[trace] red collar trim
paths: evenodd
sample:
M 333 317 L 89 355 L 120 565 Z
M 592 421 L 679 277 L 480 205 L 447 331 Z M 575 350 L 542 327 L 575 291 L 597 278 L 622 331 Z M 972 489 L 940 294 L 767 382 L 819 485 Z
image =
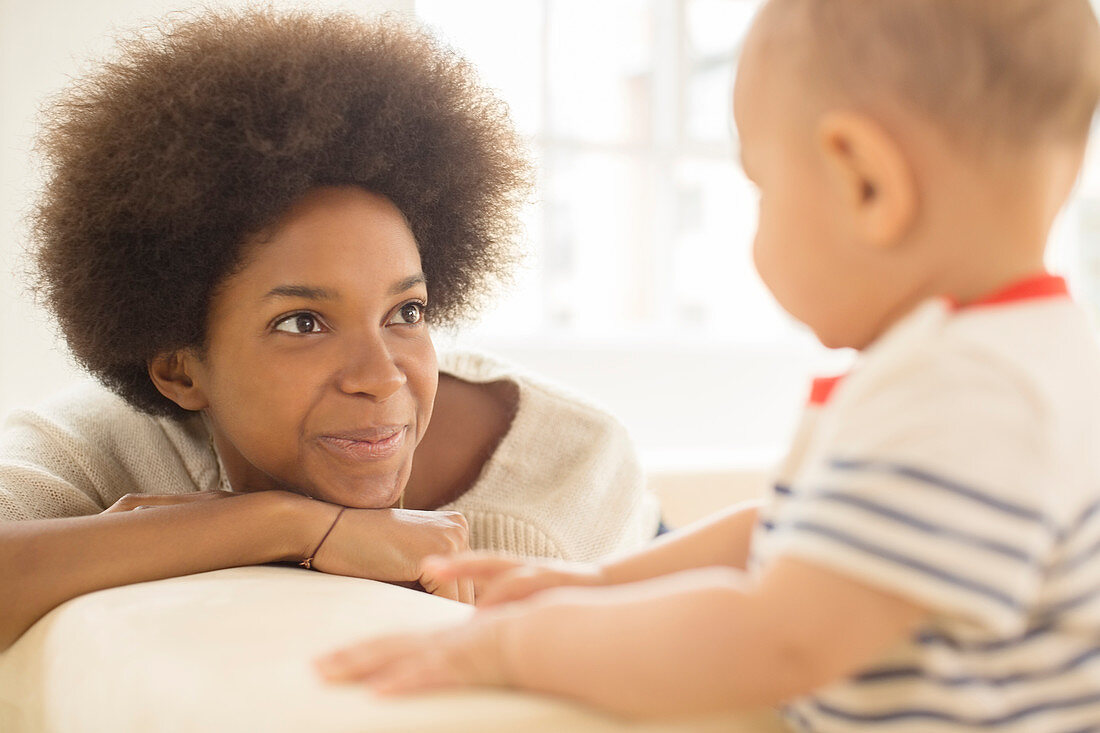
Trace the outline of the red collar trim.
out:
M 953 310 L 999 305 L 1037 299 L 1055 297 L 1069 297 L 1069 291 L 1064 278 L 1047 273 L 1041 273 L 1036 275 L 1019 280 L 991 294 L 968 303 L 962 304 L 952 298 L 948 297 L 948 302 Z
M 843 379 L 845 375 L 817 378 L 812 381 L 809 403 L 812 406 L 821 406 L 827 403 L 832 394 L 839 383 Z

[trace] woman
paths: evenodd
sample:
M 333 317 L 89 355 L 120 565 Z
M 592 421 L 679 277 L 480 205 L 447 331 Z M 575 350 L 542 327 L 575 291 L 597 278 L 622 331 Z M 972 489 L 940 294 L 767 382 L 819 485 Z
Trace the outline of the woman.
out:
M 91 384 L 10 419 L 0 442 L 0 528 L 0 646 L 6 647 L 45 612 L 64 600 L 100 588 L 239 565 L 290 560 L 326 572 L 414 584 L 451 599 L 473 601 L 469 583 L 437 583 L 419 562 L 427 555 L 477 547 L 581 561 L 631 547 L 653 536 L 659 520 L 623 430 L 604 413 L 480 355 L 435 355 L 427 324 L 452 323 L 474 311 L 491 284 L 506 274 L 527 172 L 504 107 L 478 85 L 470 68 L 428 36 L 394 22 L 264 11 L 202 16 L 124 45 L 120 57 L 73 87 L 54 107 L 43 140 L 50 174 L 35 221 L 39 289 L 79 362 L 107 388 Z

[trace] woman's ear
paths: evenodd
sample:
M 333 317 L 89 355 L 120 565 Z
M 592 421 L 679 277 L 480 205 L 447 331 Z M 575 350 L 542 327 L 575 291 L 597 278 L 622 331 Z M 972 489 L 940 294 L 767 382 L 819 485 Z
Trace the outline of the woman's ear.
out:
M 919 202 L 913 170 L 900 146 L 878 123 L 863 115 L 846 112 L 834 112 L 826 115 L 820 122 L 818 140 L 826 165 L 841 193 L 840 199 L 854 225 L 854 229 L 866 243 L 877 249 L 888 249 L 900 243 L 913 225 Z
M 149 375 L 159 392 L 185 410 L 198 411 L 208 406 L 208 402 L 200 384 L 196 380 L 198 369 L 198 359 L 190 349 L 182 349 L 157 355 L 148 364 Z

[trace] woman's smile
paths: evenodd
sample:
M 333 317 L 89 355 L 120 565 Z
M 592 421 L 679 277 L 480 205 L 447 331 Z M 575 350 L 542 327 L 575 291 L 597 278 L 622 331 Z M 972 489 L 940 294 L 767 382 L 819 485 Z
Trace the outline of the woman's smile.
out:
M 323 435 L 318 438 L 318 443 L 338 458 L 357 462 L 370 462 L 386 460 L 400 453 L 405 444 L 408 429 L 407 425 L 391 425 Z

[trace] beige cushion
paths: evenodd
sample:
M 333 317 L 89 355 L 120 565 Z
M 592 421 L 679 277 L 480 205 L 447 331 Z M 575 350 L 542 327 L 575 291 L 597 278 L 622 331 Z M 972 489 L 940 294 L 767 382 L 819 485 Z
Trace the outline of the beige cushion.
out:
M 0 658 L 0 730 L 10 733 L 255 731 L 280 732 L 375 731 L 522 732 L 671 731 L 781 731 L 774 718 L 720 718 L 661 724 L 629 724 L 562 701 L 513 692 L 480 690 L 385 700 L 376 698 L 361 686 L 326 686 L 310 669 L 313 657 L 359 638 L 390 631 L 430 628 L 460 622 L 473 611 L 468 606 L 382 583 L 334 576 L 288 567 L 263 566 L 223 570 L 96 592 L 67 602 L 42 619 Z

